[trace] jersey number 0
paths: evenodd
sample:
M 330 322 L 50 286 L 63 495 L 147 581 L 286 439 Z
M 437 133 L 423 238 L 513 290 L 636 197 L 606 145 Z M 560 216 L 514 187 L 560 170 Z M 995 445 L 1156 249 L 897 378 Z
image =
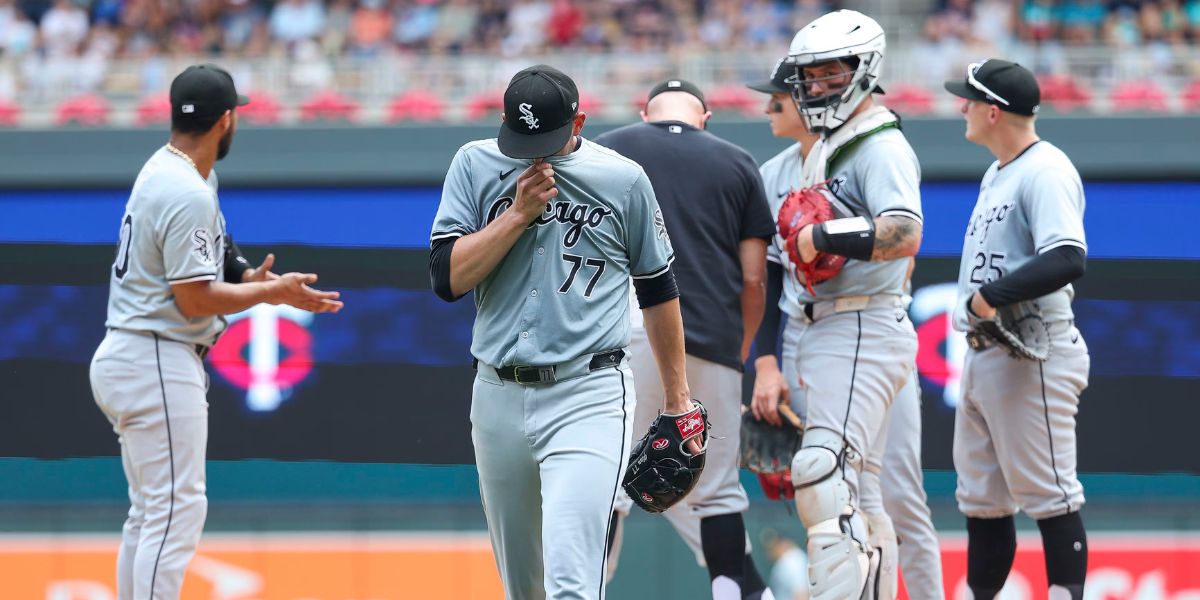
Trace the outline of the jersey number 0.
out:
M 117 255 L 113 267 L 114 275 L 118 281 L 122 280 L 128 271 L 130 256 L 130 247 L 132 239 L 132 214 L 127 214 L 122 223 L 119 238 Z

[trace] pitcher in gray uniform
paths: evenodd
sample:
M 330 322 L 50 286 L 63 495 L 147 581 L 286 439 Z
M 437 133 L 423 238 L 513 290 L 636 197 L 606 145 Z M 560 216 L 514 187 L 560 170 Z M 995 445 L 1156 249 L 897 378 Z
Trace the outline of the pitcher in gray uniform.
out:
M 783 343 L 796 350 L 790 359 L 806 400 L 806 429 L 801 450 L 794 456 L 791 471 L 798 514 L 808 533 L 809 572 L 813 598 L 820 600 L 858 598 L 867 590 L 894 597 L 896 572 L 881 560 L 881 551 L 895 552 L 895 533 L 880 505 L 865 514 L 860 502 L 872 498 L 860 494 L 860 477 L 876 478 L 874 462 L 883 455 L 888 411 L 896 394 L 910 378 L 916 350 L 916 335 L 901 302 L 908 258 L 916 254 L 922 234 L 918 160 L 900 130 L 896 116 L 872 100 L 885 48 L 883 29 L 872 19 L 855 11 L 839 10 L 816 19 L 797 33 L 789 50 L 788 63 L 793 67 L 792 97 L 809 130 L 821 134 L 802 166 L 802 185 L 808 188 L 825 181 L 826 197 L 839 208 L 837 218 L 799 230 L 786 240 L 777 235 L 769 257 L 789 273 L 784 285 L 790 289 L 781 308 L 789 316 Z M 789 255 L 811 262 L 819 251 L 848 258 L 839 275 L 807 289 Z M 756 414 L 772 416 L 776 408 L 757 399 Z M 773 340 L 760 340 L 763 346 L 774 347 Z M 785 200 L 769 197 L 777 206 Z
M 893 523 L 897 541 L 897 558 L 909 597 L 915 600 L 940 600 L 944 597 L 939 540 L 933 526 L 924 488 L 921 464 L 921 431 L 920 396 L 915 369 L 908 381 L 894 399 L 889 416 L 883 457 L 869 456 L 865 468 L 868 475 L 859 482 L 863 497 L 869 500 L 860 506 L 866 511 L 883 510 Z M 790 97 L 792 87 L 788 80 L 791 74 L 785 57 L 775 64 L 768 79 L 748 84 L 751 89 L 770 95 L 765 108 L 773 136 L 797 140 L 793 144 L 760 166 L 765 188 L 776 209 L 791 191 L 802 188 L 802 162 L 820 136 L 809 131 Z M 796 303 L 796 299 L 786 295 L 800 288 L 783 286 L 784 275 L 780 265 L 773 261 L 768 268 L 768 298 L 756 360 L 755 405 L 774 404 L 782 399 L 789 402 L 798 415 L 805 415 L 804 394 L 796 369 L 796 349 L 790 341 L 780 353 L 773 342 L 780 328 L 781 317 L 780 304 Z M 876 492 L 871 489 L 875 484 L 880 489 Z M 882 497 L 882 503 L 871 500 Z
M 321 292 L 307 287 L 317 279 L 313 274 L 289 273 L 279 276 L 269 272 L 275 258 L 270 254 L 259 267 L 252 268 L 227 233 L 218 200 L 214 163 L 227 155 L 236 129 L 236 107 L 249 101 L 236 93 L 231 75 L 214 65 L 197 65 L 184 70 L 171 84 L 172 123 L 169 143 L 151 156 L 137 177 L 121 220 L 118 250 L 112 267 L 106 324 L 108 331 L 90 363 L 90 378 L 95 400 L 118 436 L 131 506 L 123 530 L 117 568 L 118 600 L 178 599 L 185 571 L 201 535 L 207 511 L 205 460 L 208 427 L 206 394 L 208 379 L 201 361 L 226 326 L 223 315 L 239 312 L 259 303 L 287 304 L 315 312 L 337 312 L 342 305 L 336 292 Z
M 962 393 L 956 414 L 954 451 L 959 509 L 968 517 L 968 585 L 975 600 L 990 600 L 998 595 L 1012 566 L 1016 545 L 1014 514 L 1020 509 L 1036 520 L 1041 533 L 1051 600 L 1077 600 L 1083 597 L 1087 560 L 1086 531 L 1079 511 L 1084 503 L 1083 489 L 1076 475 L 1075 419 L 1080 394 L 1087 384 L 1090 361 L 1087 347 L 1073 321 L 1071 282 L 1083 275 L 1086 265 L 1083 187 L 1077 170 L 1062 151 L 1037 136 L 1034 123 L 1041 94 L 1032 72 L 1012 62 L 993 59 L 969 65 L 964 79 L 945 83 L 948 91 L 962 98 L 967 140 L 988 148 L 997 159 L 983 176 L 978 199 L 965 233 L 953 326 L 966 333 L 969 347 L 962 374 Z M 974 330 L 977 322 L 1014 303 L 1030 303 L 1048 325 L 1050 352 L 1045 361 L 1014 357 Z
M 453 158 L 432 229 L 430 271 L 435 292 L 445 300 L 456 300 L 474 289 L 477 311 L 471 348 L 477 367 L 471 406 L 472 433 L 483 503 L 496 560 L 508 599 L 602 599 L 605 593 L 606 547 L 611 514 L 630 450 L 636 397 L 629 362 L 629 286 L 632 277 L 664 388 L 664 413 L 681 414 L 693 409 L 685 373 L 682 323 L 676 285 L 670 267 L 674 253 L 647 174 L 636 163 L 579 136 L 587 116 L 578 110 L 578 90 L 568 75 L 540 64 L 514 75 L 504 95 L 504 119 L 498 138 L 467 143 Z

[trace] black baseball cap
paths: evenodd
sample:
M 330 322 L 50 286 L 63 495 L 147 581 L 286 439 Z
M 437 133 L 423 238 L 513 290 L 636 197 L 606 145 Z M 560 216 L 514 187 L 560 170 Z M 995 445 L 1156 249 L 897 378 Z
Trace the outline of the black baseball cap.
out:
M 232 76 L 219 66 L 212 64 L 201 64 L 188 67 L 173 80 L 169 92 L 173 118 L 178 119 L 213 117 L 221 115 L 227 110 L 250 103 L 248 97 L 237 93 Z
M 963 80 L 945 82 L 944 86 L 947 91 L 962 98 L 990 103 L 1005 111 L 1026 116 L 1035 115 L 1038 111 L 1040 100 L 1040 89 L 1036 79 L 1032 72 L 1017 63 L 999 59 L 989 59 L 979 62 L 970 64 Z
M 787 80 L 796 74 L 794 65 L 788 63 L 787 57 L 785 56 L 775 63 L 770 75 L 770 79 L 757 81 L 746 84 L 749 89 L 767 94 L 778 93 L 791 93 L 792 86 Z
M 548 65 L 535 65 L 519 72 L 510 81 L 504 95 L 504 107 L 505 119 L 500 128 L 498 142 L 499 150 L 508 157 L 520 159 L 535 159 L 551 156 L 563 148 L 572 135 L 573 121 L 578 112 L 579 96 L 576 85 L 570 77 Z
M 668 79 L 656 85 L 651 89 L 647 98 L 647 106 L 654 97 L 660 94 L 668 92 L 684 92 L 693 96 L 699 100 L 704 110 L 708 110 L 703 93 L 698 86 L 688 81 L 680 79 Z

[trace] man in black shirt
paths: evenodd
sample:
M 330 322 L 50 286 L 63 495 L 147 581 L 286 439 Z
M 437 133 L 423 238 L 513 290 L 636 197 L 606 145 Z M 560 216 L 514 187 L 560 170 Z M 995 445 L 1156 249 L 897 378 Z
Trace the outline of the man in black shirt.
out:
M 677 257 L 672 266 L 679 289 L 685 330 L 687 380 L 696 389 L 705 389 L 706 406 L 714 423 L 731 424 L 709 442 L 707 464 L 700 481 L 687 498 L 664 514 L 710 572 L 714 600 L 772 599 L 750 558 L 742 514 L 748 507 L 747 496 L 738 479 L 739 430 L 743 365 L 764 312 L 767 241 L 776 233 L 756 162 L 748 152 L 703 130 L 710 116 L 701 91 L 688 81 L 668 80 L 652 88 L 641 122 L 599 136 L 594 140 L 641 164 L 651 182 Z M 648 427 L 661 403 L 661 388 L 638 310 L 630 308 L 633 323 L 632 360 L 637 398 L 635 432 Z M 610 548 L 610 575 L 620 549 L 620 520 L 629 512 L 630 500 L 619 496 Z

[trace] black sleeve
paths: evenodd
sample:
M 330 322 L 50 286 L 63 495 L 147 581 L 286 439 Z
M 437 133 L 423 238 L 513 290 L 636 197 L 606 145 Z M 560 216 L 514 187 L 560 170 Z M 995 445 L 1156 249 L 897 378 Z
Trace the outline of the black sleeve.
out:
M 747 186 L 747 192 L 746 203 L 743 210 L 740 235 L 741 240 L 752 239 L 764 239 L 769 241 L 776 232 L 776 223 L 771 213 L 760 172 L 751 158 L 742 166 L 746 172 Z
M 252 268 L 249 262 L 242 254 L 231 235 L 226 232 L 224 247 L 224 281 L 230 283 L 241 283 L 244 272 Z
M 459 237 L 451 237 L 435 240 L 431 246 L 429 265 L 429 271 L 432 288 L 438 297 L 448 302 L 455 302 L 467 294 L 456 296 L 452 293 L 451 283 L 451 257 L 453 248 Z
M 755 358 L 768 355 L 779 356 L 777 351 L 779 332 L 782 320 L 782 313 L 779 307 L 779 302 L 782 295 L 784 278 L 782 266 L 778 263 L 768 262 L 766 267 L 767 279 L 766 296 L 764 314 L 755 338 Z
M 982 286 L 979 291 L 982 297 L 993 307 L 1006 306 L 1020 301 L 1038 298 L 1061 288 L 1082 276 L 1086 268 L 1086 255 L 1083 249 L 1077 246 L 1064 245 L 1036 256 L 1025 265 L 1001 278 Z
M 639 306 L 643 310 L 679 297 L 679 290 L 672 270 L 668 268 L 663 274 L 651 278 L 633 279 L 636 294 Z

